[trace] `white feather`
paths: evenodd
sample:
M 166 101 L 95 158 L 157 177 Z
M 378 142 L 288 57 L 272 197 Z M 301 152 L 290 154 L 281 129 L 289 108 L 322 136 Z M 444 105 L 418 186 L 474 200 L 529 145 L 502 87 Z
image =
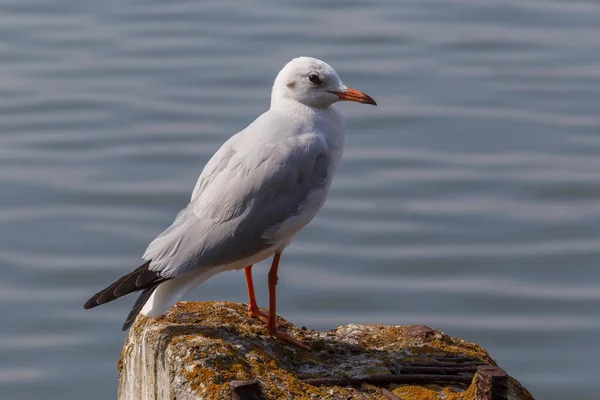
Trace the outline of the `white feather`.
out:
M 161 272 L 161 276 L 172 279 L 160 284 L 141 311 L 145 315 L 158 316 L 164 313 L 187 292 L 216 274 L 224 271 L 244 268 L 283 250 L 291 241 L 294 235 L 311 221 L 325 202 L 337 166 L 341 157 L 344 138 L 344 124 L 340 114 L 332 105 L 338 98 L 329 92 L 346 88 L 332 68 L 324 62 L 308 58 L 292 60 L 275 79 L 270 110 L 263 114 L 245 129 L 232 137 L 220 148 L 206 165 L 197 182 L 187 207 L 179 213 L 173 224 L 149 245 L 143 258 L 151 261 L 150 269 Z M 317 89 L 306 82 L 307 75 L 316 71 L 324 77 L 323 87 Z

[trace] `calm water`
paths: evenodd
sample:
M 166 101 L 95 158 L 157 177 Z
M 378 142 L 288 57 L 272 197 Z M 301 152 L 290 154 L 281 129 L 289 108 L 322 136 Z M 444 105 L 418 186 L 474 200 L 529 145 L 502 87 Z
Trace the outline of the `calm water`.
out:
M 426 324 L 484 346 L 510 374 L 518 378 L 540 399 L 596 399 L 600 369 L 600 155 L 600 0 L 423 1 L 253 2 L 70 0 L 0 0 L 0 266 L 3 278 L 0 283 L 0 391 L 2 399 L 107 399 L 116 397 L 116 365 L 124 338 L 120 327 L 134 299 L 128 298 L 87 313 L 80 307 L 88 296 L 135 266 L 149 241 L 171 222 L 178 209 L 184 206 L 203 166 L 218 146 L 268 107 L 271 82 L 282 65 L 296 55 L 313 55 L 332 63 L 346 83 L 375 97 L 379 107 L 341 104 L 348 126 L 345 156 L 330 197 L 319 217 L 301 233 L 284 256 L 280 280 L 280 313 L 295 323 L 325 330 L 346 323 Z M 197 289 L 188 299 L 246 301 L 242 272 L 222 274 Z M 266 304 L 266 264 L 256 269 L 260 303 Z

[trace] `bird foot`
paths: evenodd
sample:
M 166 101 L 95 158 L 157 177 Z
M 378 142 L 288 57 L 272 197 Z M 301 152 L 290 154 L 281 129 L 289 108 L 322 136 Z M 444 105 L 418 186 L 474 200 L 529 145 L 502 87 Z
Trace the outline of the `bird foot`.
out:
M 257 307 L 255 307 L 249 306 L 248 313 L 248 315 L 252 318 L 256 318 L 263 322 L 264 324 L 268 323 L 268 312 L 265 311 Z M 288 322 L 278 318 L 276 321 L 277 326 L 286 328 L 285 327 L 289 326 Z
M 264 328 L 267 330 L 267 334 L 280 340 L 299 348 L 305 350 L 310 350 L 310 348 L 300 341 L 283 332 L 280 331 L 267 324 Z

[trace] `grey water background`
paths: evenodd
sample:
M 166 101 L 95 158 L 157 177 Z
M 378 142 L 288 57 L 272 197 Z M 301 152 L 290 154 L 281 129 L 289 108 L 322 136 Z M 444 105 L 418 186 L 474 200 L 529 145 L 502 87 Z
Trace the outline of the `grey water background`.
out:
M 169 224 L 186 202 L 205 162 L 220 144 L 268 108 L 270 87 L 277 72 L 290 58 L 304 54 L 322 58 L 333 65 L 346 83 L 375 97 L 379 107 L 340 104 L 347 121 L 346 152 L 329 199 L 319 216 L 297 238 L 282 258 L 278 312 L 296 324 L 324 330 L 348 323 L 425 324 L 484 346 L 497 361 L 540 399 L 595 399 L 600 371 L 600 155 L 600 1 L 533 0 L 231 2 L 185 1 L 0 0 L 0 315 L 0 398 L 5 399 L 107 399 L 116 397 L 116 365 L 125 336 L 119 329 L 134 299 L 130 297 L 89 312 L 81 308 L 88 296 L 136 266 L 148 242 Z M 243 273 L 231 272 L 213 278 L 188 296 L 189 300 L 246 301 Z M 266 306 L 266 266 L 264 262 L 255 272 L 259 302 Z

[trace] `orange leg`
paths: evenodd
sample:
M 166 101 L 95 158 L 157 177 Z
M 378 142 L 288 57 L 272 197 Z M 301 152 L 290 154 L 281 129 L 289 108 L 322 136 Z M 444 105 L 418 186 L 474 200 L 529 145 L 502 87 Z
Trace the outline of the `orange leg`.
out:
M 301 342 L 282 332 L 277 329 L 276 304 L 276 286 L 278 282 L 278 268 L 280 257 L 280 253 L 276 253 L 273 259 L 272 265 L 268 275 L 269 301 L 269 313 L 266 328 L 268 334 L 288 343 L 303 349 L 308 350 L 310 349 Z
M 258 307 L 257 302 L 255 296 L 252 273 L 252 265 L 250 265 L 246 267 L 245 266 L 244 271 L 246 280 L 248 295 L 248 315 L 252 318 L 256 318 L 267 324 L 268 319 L 268 313 Z M 288 324 L 283 321 L 277 321 L 278 326 L 285 326 Z
M 245 266 L 244 271 L 246 280 L 248 295 L 248 302 L 249 300 L 248 311 L 249 315 L 254 318 L 258 316 L 260 312 L 255 297 L 253 281 L 252 274 L 252 265 L 250 265 L 246 267 Z

